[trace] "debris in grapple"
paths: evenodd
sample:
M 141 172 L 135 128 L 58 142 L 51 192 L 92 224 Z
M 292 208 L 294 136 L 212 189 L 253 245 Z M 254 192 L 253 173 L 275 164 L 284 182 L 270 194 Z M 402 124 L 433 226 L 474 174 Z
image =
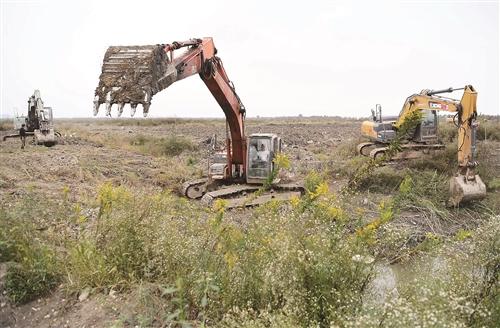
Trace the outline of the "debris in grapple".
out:
M 146 116 L 148 112 L 152 97 L 158 92 L 166 88 L 176 80 L 177 72 L 174 66 L 170 61 L 162 45 L 152 45 L 148 46 L 113 46 L 109 47 L 105 54 L 98 86 L 95 91 L 94 106 L 94 115 L 97 115 L 100 105 L 105 103 L 106 115 L 110 116 L 112 104 L 118 104 L 118 117 L 122 114 L 125 104 L 129 103 L 131 106 L 131 115 L 134 115 L 138 104 L 142 104 L 144 116 Z

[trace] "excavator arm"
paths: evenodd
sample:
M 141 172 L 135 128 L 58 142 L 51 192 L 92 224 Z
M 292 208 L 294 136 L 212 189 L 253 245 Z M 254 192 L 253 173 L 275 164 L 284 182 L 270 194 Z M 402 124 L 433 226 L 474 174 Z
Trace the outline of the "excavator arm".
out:
M 130 104 L 132 117 L 135 113 L 136 109 L 140 103 L 143 107 L 143 114 L 147 117 L 152 98 L 157 93 L 168 87 L 175 82 L 196 74 L 200 76 L 224 112 L 230 135 L 227 139 L 228 167 L 231 172 L 234 164 L 239 172 L 244 174 L 246 157 L 246 141 L 244 128 L 245 108 L 235 90 L 234 86 L 228 77 L 220 58 L 216 56 L 217 51 L 213 42 L 212 38 L 202 38 L 162 45 L 148 46 L 129 46 L 109 47 L 105 55 L 98 87 L 96 88 L 94 102 L 94 115 L 97 115 L 100 105 L 105 104 L 106 115 L 110 116 L 112 105 L 117 104 L 119 117 L 123 111 L 125 104 Z M 177 50 L 185 47 L 186 51 L 177 56 Z

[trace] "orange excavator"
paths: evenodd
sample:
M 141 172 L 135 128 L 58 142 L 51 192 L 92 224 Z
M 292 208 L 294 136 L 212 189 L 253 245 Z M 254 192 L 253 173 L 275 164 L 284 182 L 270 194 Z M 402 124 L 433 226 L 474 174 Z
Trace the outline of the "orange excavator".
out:
M 218 153 L 211 159 L 207 178 L 187 182 L 182 185 L 182 194 L 191 199 L 202 198 L 208 205 L 218 198 L 227 199 L 228 207 L 234 207 L 258 205 L 272 199 L 288 199 L 303 192 L 303 187 L 296 184 L 280 184 L 277 180 L 273 183 L 270 192 L 249 196 L 255 191 L 259 190 L 276 170 L 274 159 L 281 151 L 282 143 L 279 137 L 272 133 L 245 135 L 245 118 L 246 110 L 226 72 L 211 37 L 167 44 L 146 46 L 113 46 L 108 48 L 104 58 L 98 87 L 96 88 L 94 102 L 94 116 L 98 113 L 100 105 L 105 104 L 106 115 L 110 116 L 113 105 L 117 105 L 118 115 L 122 114 L 125 104 L 130 104 L 132 117 L 136 112 L 138 105 L 142 105 L 144 116 L 147 116 L 153 96 L 174 83 L 190 76 L 198 74 L 223 110 L 226 120 L 226 149 L 224 153 Z M 179 49 L 186 50 L 176 56 Z

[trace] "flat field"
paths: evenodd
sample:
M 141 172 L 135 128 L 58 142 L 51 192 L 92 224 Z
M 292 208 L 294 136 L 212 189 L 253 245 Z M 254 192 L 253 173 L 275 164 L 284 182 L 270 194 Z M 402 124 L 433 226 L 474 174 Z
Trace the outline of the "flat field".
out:
M 275 133 L 282 137 L 290 166 L 279 174 L 285 180 L 305 182 L 307 192 L 303 197 L 284 203 L 273 202 L 258 208 L 226 210 L 222 204 L 207 209 L 201 202 L 183 199 L 178 192 L 182 182 L 204 176 L 213 144 L 222 148 L 225 136 L 225 120 L 211 119 L 57 119 L 55 129 L 61 133 L 58 144 L 49 148 L 30 144 L 22 151 L 19 140 L 13 139 L 0 143 L 0 327 L 19 327 L 240 326 L 251 327 L 331 326 L 437 326 L 441 327 L 498 326 L 500 318 L 499 278 L 500 270 L 500 125 L 498 117 L 481 118 L 478 147 L 479 173 L 488 188 L 487 198 L 459 209 L 446 206 L 448 181 L 456 169 L 456 130 L 443 121 L 440 135 L 447 148 L 421 159 L 380 165 L 363 174 L 367 159 L 356 155 L 361 120 L 328 117 L 299 118 L 247 119 L 246 133 Z M 2 122 L 0 135 L 11 133 L 8 122 Z

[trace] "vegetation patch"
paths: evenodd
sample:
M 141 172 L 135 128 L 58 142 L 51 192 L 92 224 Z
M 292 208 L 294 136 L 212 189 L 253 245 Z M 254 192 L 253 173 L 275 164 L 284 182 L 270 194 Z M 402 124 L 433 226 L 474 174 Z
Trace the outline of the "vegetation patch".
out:
M 497 215 L 484 222 L 472 235 L 435 247 L 415 267 L 415 278 L 406 283 L 398 286 L 398 293 L 381 304 L 365 306 L 359 314 L 346 324 L 347 327 L 357 327 L 361 326 L 372 327 L 407 327 L 411 326 L 432 327 L 498 327 L 500 308 L 500 285 L 499 281 L 500 273 L 500 223 Z
M 11 215 L 2 208 L 0 211 L 0 260 L 3 262 L 9 262 L 4 284 L 5 291 L 10 300 L 16 304 L 22 304 L 44 295 L 57 286 L 61 278 L 61 271 L 53 249 L 33 238 L 36 233 L 35 226 L 26 220 L 19 220 Z
M 95 219 L 82 217 L 81 209 L 66 202 L 52 204 L 49 213 L 65 216 L 56 218 L 60 229 L 77 231 L 52 239 L 36 230 L 29 232 L 45 241 L 46 246 L 39 248 L 34 246 L 20 257 L 15 254 L 22 248 L 19 240 L 10 240 L 7 234 L 2 235 L 2 247 L 14 255 L 9 258 L 16 262 L 10 269 L 8 292 L 16 302 L 25 302 L 48 291 L 61 281 L 68 291 L 80 291 L 88 287 L 98 290 L 115 290 L 130 291 L 145 283 L 155 286 L 147 292 L 152 298 L 167 304 L 156 312 L 145 312 L 132 318 L 132 322 L 160 322 L 173 324 L 230 322 L 244 313 L 254 313 L 258 316 L 267 311 L 274 316 L 286 315 L 289 321 L 302 326 L 342 321 L 345 316 L 354 314 L 361 305 L 362 294 L 372 274 L 371 263 L 357 260 L 370 254 L 366 243 L 351 230 L 360 220 L 355 216 L 351 217 L 334 195 L 328 192 L 326 184 L 316 175 L 308 181 L 308 194 L 289 203 L 272 202 L 257 209 L 248 224 L 242 226 L 228 219 L 222 202 L 213 210 L 207 210 L 169 193 L 149 195 L 133 193 L 125 188 L 106 184 L 100 189 L 97 203 L 99 210 Z M 17 207 L 29 210 L 29 206 L 41 206 L 25 201 Z M 14 220 L 10 220 L 13 229 L 22 229 Z M 66 251 L 57 251 L 61 246 Z
M 133 137 L 130 141 L 130 145 L 134 146 L 142 151 L 142 152 L 157 156 L 165 156 L 169 157 L 178 156 L 185 152 L 192 151 L 196 149 L 196 148 L 190 140 L 184 137 L 180 136 L 172 136 L 165 138 L 161 138 L 151 137 L 144 135 L 140 135 Z
M 489 117 L 479 116 L 478 121 L 479 125 L 476 131 L 477 140 L 484 141 L 482 140 L 491 141 L 500 141 L 500 122 L 497 117 Z M 444 120 L 440 120 L 439 130 L 438 131 L 440 139 L 446 142 L 454 142 L 458 135 L 458 128 L 453 122 L 449 122 Z

